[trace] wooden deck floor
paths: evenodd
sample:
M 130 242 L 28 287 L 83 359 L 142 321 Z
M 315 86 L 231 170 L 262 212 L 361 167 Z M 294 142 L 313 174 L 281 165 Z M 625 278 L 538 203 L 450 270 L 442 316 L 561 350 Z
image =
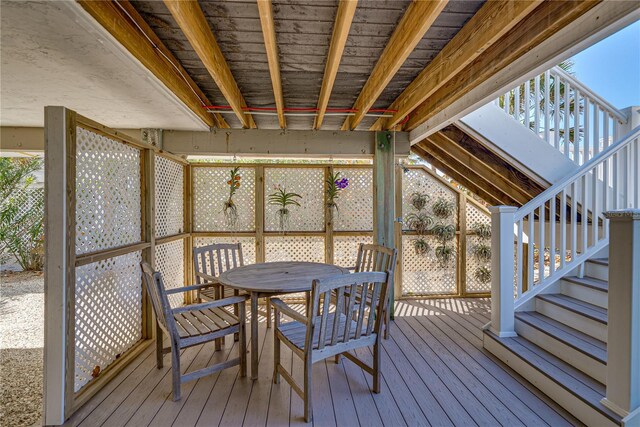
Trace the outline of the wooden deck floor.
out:
M 473 426 L 552 426 L 577 425 L 577 421 L 503 364 L 482 349 L 481 328 L 488 320 L 489 301 L 485 299 L 443 299 L 398 302 L 396 319 L 392 327 L 392 337 L 384 342 L 382 393 L 370 393 L 371 378 L 355 365 L 344 359 L 337 366 L 332 359 L 314 365 L 313 380 L 314 424 L 320 426 Z M 182 401 L 171 401 L 170 355 L 166 356 L 165 368 L 156 370 L 153 346 L 127 367 L 68 421 L 67 425 L 96 426 L 219 426 L 280 426 L 304 424 L 302 402 L 284 381 L 278 385 L 271 383 L 273 341 L 271 331 L 262 326 L 260 330 L 260 375 L 258 381 L 238 377 L 236 367 L 182 386 Z M 214 353 L 212 344 L 186 349 L 182 357 L 183 369 L 197 369 L 235 353 L 236 348 L 230 340 L 222 351 Z M 300 379 L 302 364 L 283 345 L 283 359 Z M 371 358 L 369 350 L 359 352 L 360 357 Z

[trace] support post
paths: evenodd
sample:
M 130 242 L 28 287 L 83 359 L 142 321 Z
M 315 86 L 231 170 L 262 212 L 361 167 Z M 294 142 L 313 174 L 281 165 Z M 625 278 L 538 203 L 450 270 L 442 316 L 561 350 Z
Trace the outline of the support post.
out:
M 390 132 L 375 132 L 375 139 L 373 173 L 374 187 L 374 243 L 392 248 L 395 248 L 395 232 L 394 228 L 395 212 L 395 146 L 394 135 Z M 390 303 L 391 315 L 393 315 L 394 302 L 395 300 L 393 287 L 390 288 Z
M 70 414 L 74 391 L 74 371 L 75 277 L 75 163 L 76 113 L 63 107 L 45 107 L 45 289 L 44 402 L 44 425 L 61 425 Z
M 640 425 L 640 209 L 630 209 L 606 212 L 606 216 L 610 222 L 609 273 L 608 310 L 608 329 L 607 348 L 608 354 L 607 369 L 606 396 L 601 403 L 623 417 L 623 426 Z
M 500 337 L 511 337 L 516 336 L 514 325 L 514 258 L 513 254 L 514 244 L 514 214 L 518 208 L 509 206 L 493 206 L 489 208 L 491 215 L 491 225 L 492 233 L 491 242 L 492 250 L 491 269 L 492 273 L 491 304 L 492 309 L 491 318 L 491 331 Z
M 143 226 L 143 240 L 151 245 L 141 253 L 143 261 L 148 262 L 155 270 L 155 237 L 156 233 L 155 182 L 155 152 L 151 149 L 145 149 L 141 151 L 142 161 L 141 160 L 142 169 L 142 174 L 141 178 L 142 186 L 142 202 L 143 210 L 142 214 Z M 154 322 L 151 302 L 143 285 L 143 337 L 149 339 L 153 337 L 155 321 Z

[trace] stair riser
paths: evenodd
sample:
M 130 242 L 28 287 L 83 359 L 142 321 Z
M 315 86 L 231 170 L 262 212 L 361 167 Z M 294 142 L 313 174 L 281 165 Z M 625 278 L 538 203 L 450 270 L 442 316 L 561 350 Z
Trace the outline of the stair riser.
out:
M 608 308 L 608 293 L 582 285 L 563 280 L 561 282 L 561 293 L 563 294 L 603 308 Z
M 590 357 L 570 346 L 519 319 L 515 319 L 515 329 L 519 336 L 523 337 L 562 360 L 585 373 L 600 382 L 606 384 L 606 365 Z
M 587 261 L 585 264 L 585 276 L 595 278 L 601 280 L 608 281 L 608 266 Z
M 588 426 L 597 426 L 601 427 L 608 426 L 613 427 L 618 425 L 587 404 L 516 355 L 489 336 L 484 333 L 483 344 L 484 348 L 493 354 L 506 364 L 517 372 L 548 396 Z
M 607 342 L 607 328 L 606 324 L 601 323 L 564 308 L 540 299 L 536 299 L 536 311 L 566 325 L 604 342 Z

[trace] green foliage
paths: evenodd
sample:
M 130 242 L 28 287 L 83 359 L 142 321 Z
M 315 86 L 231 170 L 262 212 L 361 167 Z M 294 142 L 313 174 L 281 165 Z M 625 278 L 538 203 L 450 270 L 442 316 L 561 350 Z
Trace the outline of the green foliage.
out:
M 297 199 L 302 199 L 302 196 L 296 193 L 290 192 L 286 192 L 286 189 L 278 186 L 275 192 L 268 196 L 268 204 L 279 206 L 277 213 L 280 230 L 284 232 L 288 225 L 288 221 L 290 212 L 287 206 L 301 206 Z
M 418 212 L 407 215 L 406 219 L 409 226 L 412 229 L 419 235 L 424 235 L 433 228 L 434 221 L 433 218 L 424 212 Z
M 418 238 L 413 241 L 416 254 L 421 255 L 426 255 L 431 249 L 429 245 L 425 239 L 421 237 L 419 238 Z
M 438 238 L 442 243 L 452 240 L 455 236 L 456 231 L 456 227 L 452 224 L 436 224 L 433 228 L 433 232 Z
M 482 223 L 474 223 L 472 227 L 472 231 L 481 239 L 483 240 L 487 240 L 491 238 L 491 225 Z
M 238 219 L 238 215 L 237 206 L 234 201 L 233 198 L 235 194 L 241 185 L 241 176 L 239 172 L 240 166 L 233 168 L 230 172 L 230 179 L 226 183 L 229 187 L 229 195 L 226 201 L 224 202 L 223 211 L 227 225 L 232 228 L 236 226 Z
M 474 256 L 478 261 L 483 262 L 489 262 L 491 259 L 491 248 L 490 246 L 483 243 L 476 245 L 473 248 L 473 252 Z
M 32 174 L 42 166 L 42 161 L 38 158 L 0 158 L 0 256 L 3 262 L 10 256 L 14 256 L 23 270 L 41 270 L 44 262 L 44 226 L 43 221 L 44 199 L 42 190 L 32 188 L 35 178 Z
M 489 268 L 485 266 L 482 266 L 475 270 L 474 275 L 474 276 L 480 283 L 485 284 L 490 282 L 491 280 L 491 272 Z
M 432 211 L 435 216 L 440 219 L 449 219 L 453 215 L 455 208 L 454 202 L 448 201 L 443 197 L 439 197 L 432 206 Z
M 410 197 L 410 201 L 414 209 L 418 211 L 422 211 L 426 206 L 426 205 L 430 198 L 426 193 L 414 192 Z
M 453 247 L 445 244 L 436 247 L 435 252 L 436 257 L 440 265 L 444 268 L 450 262 L 453 256 Z

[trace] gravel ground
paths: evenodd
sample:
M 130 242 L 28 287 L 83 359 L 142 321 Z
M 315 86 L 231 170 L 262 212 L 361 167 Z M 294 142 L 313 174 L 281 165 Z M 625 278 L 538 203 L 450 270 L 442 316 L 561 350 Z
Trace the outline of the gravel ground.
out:
M 43 330 L 44 322 L 44 281 L 41 273 L 23 273 L 1 272 L 0 278 L 0 426 L 29 426 L 40 423 L 42 408 Z

